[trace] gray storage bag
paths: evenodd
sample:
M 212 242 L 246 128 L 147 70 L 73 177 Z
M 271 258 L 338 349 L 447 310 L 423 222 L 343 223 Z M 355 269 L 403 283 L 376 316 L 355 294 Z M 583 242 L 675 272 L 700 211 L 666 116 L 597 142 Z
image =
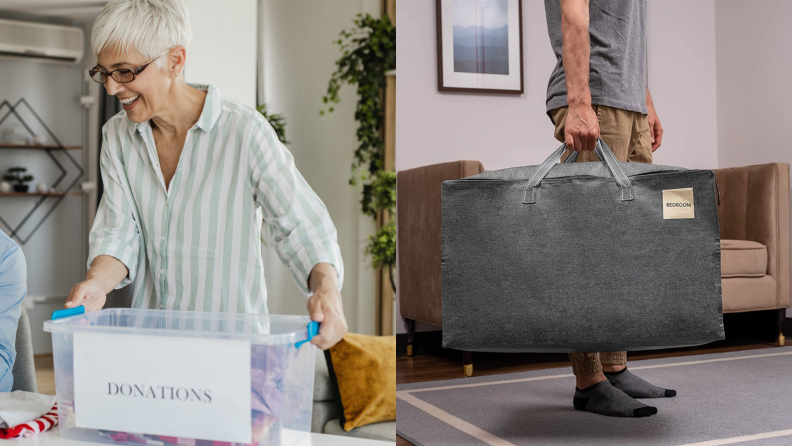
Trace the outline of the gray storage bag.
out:
M 443 326 L 443 347 L 469 351 L 514 352 L 597 352 L 647 350 L 700 345 L 725 339 L 722 314 L 720 236 L 716 201 L 717 187 L 714 171 L 619 161 L 601 139 L 595 148 L 600 162 L 574 163 L 576 152 L 558 164 L 566 146 L 559 147 L 542 165 L 508 168 L 443 182 L 441 195 Z

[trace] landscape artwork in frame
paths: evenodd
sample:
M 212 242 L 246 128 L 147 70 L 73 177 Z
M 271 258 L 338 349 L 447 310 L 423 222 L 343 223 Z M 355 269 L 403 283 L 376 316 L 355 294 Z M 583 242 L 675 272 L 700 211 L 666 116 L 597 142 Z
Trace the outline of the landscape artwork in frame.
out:
M 437 0 L 438 87 L 439 91 L 454 91 L 520 94 L 524 93 L 522 49 L 522 23 L 521 0 Z

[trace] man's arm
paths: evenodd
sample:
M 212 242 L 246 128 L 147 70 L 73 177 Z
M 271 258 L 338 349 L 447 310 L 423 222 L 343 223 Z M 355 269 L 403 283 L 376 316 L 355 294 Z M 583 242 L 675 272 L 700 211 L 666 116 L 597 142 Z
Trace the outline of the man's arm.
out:
M 646 95 L 646 101 L 648 112 L 648 123 L 650 131 L 653 153 L 661 145 L 662 141 L 663 129 L 655 110 L 649 90 L 647 88 Z
M 594 150 L 600 130 L 596 113 L 592 110 L 591 97 L 589 86 L 589 68 L 590 52 L 589 29 L 589 0 L 560 0 L 561 9 L 562 57 L 567 89 L 567 100 L 569 107 L 565 125 L 565 143 L 570 150 Z
M 12 249 L 4 253 L 0 252 L 0 392 L 10 392 L 13 384 L 12 368 L 16 357 L 15 342 L 18 323 L 21 311 L 21 304 L 26 295 L 26 264 L 24 255 L 19 247 L 15 245 Z

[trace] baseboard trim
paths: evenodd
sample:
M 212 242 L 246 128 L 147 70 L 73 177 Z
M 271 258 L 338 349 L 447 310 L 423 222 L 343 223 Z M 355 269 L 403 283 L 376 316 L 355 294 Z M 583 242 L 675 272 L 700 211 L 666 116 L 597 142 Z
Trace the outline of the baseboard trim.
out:
M 435 353 L 442 351 L 442 330 L 436 330 L 434 331 L 416 332 L 415 335 L 413 350 L 413 355 L 417 355 Z M 406 356 L 407 333 L 396 334 L 397 349 L 396 356 Z M 786 317 L 782 325 L 782 332 L 787 338 L 792 338 L 792 318 Z

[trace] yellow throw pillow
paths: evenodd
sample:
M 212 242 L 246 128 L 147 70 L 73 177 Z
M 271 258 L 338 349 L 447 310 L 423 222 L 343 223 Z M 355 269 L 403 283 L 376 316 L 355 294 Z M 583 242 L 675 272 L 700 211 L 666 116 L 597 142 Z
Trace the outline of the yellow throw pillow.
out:
M 395 363 L 396 349 L 396 336 L 375 336 L 347 333 L 341 341 L 324 352 L 328 367 L 334 398 L 342 414 L 340 421 L 342 428 L 347 432 L 355 428 L 378 422 L 396 421 L 396 367 Z

